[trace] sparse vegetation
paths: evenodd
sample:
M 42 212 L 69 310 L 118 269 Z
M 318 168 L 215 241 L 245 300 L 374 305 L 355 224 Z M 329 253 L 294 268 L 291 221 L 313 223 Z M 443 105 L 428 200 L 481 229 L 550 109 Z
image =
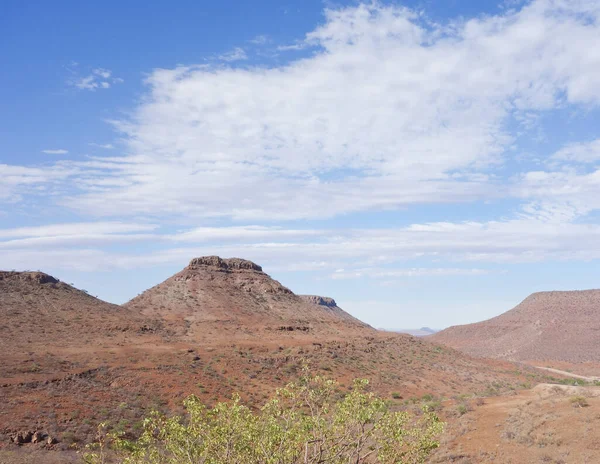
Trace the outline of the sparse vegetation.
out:
M 573 407 L 585 407 L 589 406 L 589 402 L 588 402 L 587 398 L 581 395 L 577 395 L 570 398 L 569 400 Z
M 103 447 L 108 462 L 134 462 L 133 451 L 165 450 L 163 457 L 180 463 L 167 446 L 179 446 L 183 438 L 166 434 L 175 430 L 193 431 L 191 410 L 184 410 L 183 399 L 192 392 L 199 397 L 192 404 L 208 433 L 187 436 L 203 453 L 219 436 L 213 428 L 235 408 L 247 426 L 239 442 L 247 462 L 262 462 L 255 449 L 269 437 L 284 448 L 296 450 L 278 462 L 303 462 L 307 442 L 310 454 L 321 443 L 329 451 L 333 440 L 346 430 L 356 433 L 347 416 L 340 422 L 333 421 L 355 388 L 347 379 L 366 376 L 374 381 L 361 392 L 377 391 L 382 414 L 367 425 L 368 437 L 362 441 L 364 462 L 377 460 L 383 442 L 378 427 L 382 417 L 392 417 L 399 410 L 404 422 L 399 432 L 409 448 L 425 430 L 428 413 L 452 418 L 438 449 L 427 458 L 428 462 L 510 462 L 529 453 L 527 462 L 538 462 L 541 453 L 556 458 L 568 456 L 570 462 L 597 462 L 598 451 L 586 451 L 595 445 L 596 397 L 591 379 L 565 379 L 527 366 L 467 357 L 456 351 L 440 347 L 421 339 L 321 321 L 313 323 L 309 332 L 276 330 L 291 323 L 263 310 L 267 304 L 279 311 L 296 314 L 297 297 L 286 293 L 262 293 L 262 289 L 282 289 L 263 274 L 231 274 L 209 270 L 186 272 L 190 279 L 171 279 L 144 296 L 138 305 L 128 305 L 127 312 L 58 283 L 32 284 L 22 278 L 1 281 L 0 305 L 7 312 L 0 325 L 0 343 L 6 355 L 0 368 L 3 422 L 22 425 L 24 432 L 42 432 L 56 440 L 49 446 L 45 441 L 18 445 L 11 441 L 20 430 L 0 431 L 0 462 L 16 462 L 5 453 L 36 454 L 28 462 L 50 462 L 58 455 L 62 464 L 96 440 L 96 423 L 105 422 Z M 300 376 L 307 363 L 313 372 L 343 379 L 328 398 L 329 410 L 320 423 L 295 435 L 281 424 L 294 401 L 273 394 L 276 388 Z M 170 318 L 179 311 L 232 317 L 228 324 Z M 570 395 L 583 394 L 591 406 L 571 407 Z M 280 401 L 280 416 L 259 408 Z M 239 279 L 258 292 L 242 290 L 229 278 Z M 310 433 L 328 437 L 329 442 L 311 442 Z M 72 341 L 68 354 L 58 349 L 67 338 Z M 486 439 L 490 422 L 497 428 L 497 436 Z M 149 307 L 156 313 L 156 320 L 139 314 Z M 509 444 L 509 450 L 495 447 L 499 440 Z M 570 445 L 580 438 L 589 448 Z M 302 415 L 300 424 L 312 424 L 310 417 Z M 241 398 L 224 403 L 237 390 Z M 149 435 L 152 423 L 162 435 Z M 193 462 L 211 462 L 207 454 Z M 203 289 L 202 297 L 193 293 L 195 286 Z M 590 365 L 587 375 L 598 375 Z M 130 448 L 113 449 L 119 443 Z M 539 383 L 557 384 L 538 388 Z M 100 447 L 87 452 L 102 453 Z M 159 410 L 148 418 L 149 410 Z
M 471 410 L 470 405 L 469 407 L 468 403 L 462 403 L 458 405 L 457 404 L 456 410 L 458 415 L 461 416 L 465 414 Z
M 335 400 L 337 382 L 317 376 L 306 377 L 281 389 L 255 415 L 235 394 L 231 402 L 221 402 L 209 410 L 195 395 L 185 399 L 186 417 L 170 417 L 154 412 L 144 421 L 142 434 L 138 440 L 125 440 L 117 433 L 103 433 L 101 440 L 83 457 L 87 464 L 99 464 L 107 462 L 107 456 L 113 452 L 116 462 L 131 464 L 224 463 L 366 463 L 370 462 L 393 463 L 422 463 L 439 444 L 438 438 L 445 426 L 433 412 L 425 411 L 418 417 L 405 412 L 390 412 L 386 402 L 368 390 L 368 380 L 355 380 L 353 390 L 340 400 Z

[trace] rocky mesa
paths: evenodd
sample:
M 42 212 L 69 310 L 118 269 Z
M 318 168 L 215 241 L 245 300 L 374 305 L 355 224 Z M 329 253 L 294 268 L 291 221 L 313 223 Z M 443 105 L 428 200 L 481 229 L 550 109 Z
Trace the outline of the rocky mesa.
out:
M 125 304 L 126 308 L 163 321 L 180 336 L 188 340 L 204 340 L 221 336 L 268 337 L 280 337 L 282 331 L 296 334 L 329 335 L 371 332 L 372 328 L 337 307 L 334 300 L 320 297 L 305 297 L 297 295 L 264 272 L 260 266 L 250 261 L 237 258 L 224 259 L 216 256 L 208 256 L 192 259 L 186 268 Z

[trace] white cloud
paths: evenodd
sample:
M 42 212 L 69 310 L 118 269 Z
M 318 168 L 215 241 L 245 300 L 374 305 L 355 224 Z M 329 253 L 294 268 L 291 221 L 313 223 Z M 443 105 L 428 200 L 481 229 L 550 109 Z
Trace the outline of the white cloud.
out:
M 377 279 L 388 278 L 427 277 L 471 276 L 476 276 L 490 274 L 490 270 L 473 268 L 417 268 L 395 269 L 371 268 L 363 268 L 361 269 L 355 269 L 351 270 L 341 269 L 336 270 L 331 276 L 334 280 L 340 280 L 364 278 L 364 277 Z
M 514 187 L 514 194 L 533 201 L 524 207 L 525 212 L 538 217 L 545 217 L 549 220 L 569 222 L 600 208 L 600 169 L 580 172 L 573 168 L 566 168 L 554 172 L 538 171 L 529 172 L 520 177 L 520 182 Z
M 8 229 L 0 229 L 0 239 L 26 237 L 34 237 L 38 238 L 62 236 L 79 236 L 91 234 L 118 234 L 136 232 L 145 232 L 155 230 L 158 226 L 151 224 L 126 223 L 114 221 L 115 222 L 91 222 L 71 223 L 55 224 L 31 227 L 23 227 Z
M 33 227 L 25 227 L 9 229 L 0 229 L 0 249 L 19 250 L 36 248 L 43 252 L 48 249 L 67 246 L 75 248 L 85 246 L 104 246 L 109 244 L 137 242 L 151 240 L 161 240 L 160 236 L 150 233 L 156 229 L 157 225 L 147 224 L 139 224 L 115 222 L 95 222 L 93 223 L 73 223 L 57 224 Z
M 278 52 L 279 51 L 296 51 L 308 49 L 309 45 L 307 42 L 303 41 L 299 41 L 292 44 L 286 45 L 281 45 L 277 47 Z
M 202 227 L 179 233 L 171 237 L 172 240 L 179 242 L 203 242 L 216 241 L 220 242 L 229 241 L 243 241 L 258 240 L 281 239 L 293 239 L 305 237 L 314 237 L 326 234 L 328 231 L 316 230 L 293 230 L 276 227 L 254 226 L 250 225 L 248 226 L 220 227 Z
M 114 145 L 113 145 L 109 143 L 105 144 L 101 144 L 95 143 L 91 142 L 93 143 L 89 143 L 89 145 L 94 147 L 111 150 L 115 148 Z
M 68 180 L 69 194 L 61 193 L 59 203 L 88 217 L 149 218 L 163 224 L 188 224 L 189 229 L 174 233 L 145 230 L 105 233 L 43 234 L 12 237 L 3 254 L 18 260 L 18 247 L 35 247 L 50 240 L 66 249 L 69 244 L 88 258 L 87 268 L 148 266 L 156 263 L 185 264 L 193 255 L 208 254 L 245 257 L 277 269 L 318 269 L 330 276 L 336 269 L 372 269 L 371 275 L 383 279 L 404 277 L 408 273 L 479 272 L 470 268 L 472 262 L 505 263 L 600 259 L 600 226 L 581 219 L 600 207 L 600 171 L 595 170 L 599 142 L 575 142 L 554 153 L 538 153 L 539 170 L 515 171 L 506 161 L 520 155 L 515 147 L 518 136 L 543 124 L 543 116 L 557 109 L 595 108 L 600 102 L 600 49 L 590 46 L 600 38 L 600 5 L 593 1 L 538 0 L 504 14 L 435 25 L 409 9 L 377 3 L 327 11 L 324 24 L 308 34 L 299 44 L 313 52 L 281 66 L 236 68 L 225 64 L 156 69 L 149 74 L 146 93 L 128 120 L 113 122 L 126 147 L 125 156 L 97 157 L 39 168 L 0 165 L 0 199 L 14 202 L 27 185 L 41 188 Z M 464 222 L 433 222 L 395 228 L 322 230 L 272 226 L 274 221 L 334 217 L 350 213 L 401 209 L 424 203 L 439 204 L 505 199 L 516 199 L 516 209 L 495 220 Z M 137 235 L 160 242 L 162 248 L 152 254 L 117 251 L 89 252 L 90 244 L 127 242 Z M 82 88 L 92 90 L 117 81 L 109 70 L 97 69 L 81 81 Z M 456 264 L 407 269 L 403 262 L 417 259 L 440 260 Z M 39 262 L 56 260 L 60 250 L 38 247 Z M 229 59 L 246 57 L 242 48 L 232 50 Z
M 38 270 L 47 272 L 51 269 L 73 270 L 83 272 L 91 272 L 103 269 L 110 269 L 110 259 L 107 259 L 105 252 L 95 249 L 80 249 L 58 248 L 47 247 L 41 252 L 35 249 L 27 250 L 28 249 L 2 250 L 2 268 L 8 270 Z
M 43 152 L 41 153 L 50 154 L 61 155 L 68 154 L 68 150 L 62 149 L 46 149 L 41 151 Z
M 246 60 L 249 59 L 244 49 L 240 47 L 237 47 L 232 50 L 219 56 L 218 59 L 223 61 L 230 62 Z
M 140 243 L 144 241 L 156 240 L 161 238 L 150 234 L 103 234 L 92 233 L 84 235 L 79 235 L 71 236 L 65 235 L 42 237 L 34 237 L 0 241 L 0 249 L 22 250 L 25 249 L 39 248 L 43 249 L 61 247 L 72 247 L 74 252 L 77 247 L 88 246 L 100 247 L 111 244 L 118 243 L 124 244 L 129 243 Z
M 510 186 L 505 173 L 494 173 L 509 156 L 516 136 L 510 126 L 514 121 L 526 131 L 539 113 L 582 103 L 592 105 L 599 103 L 600 89 L 593 84 L 600 75 L 600 55 L 589 47 L 600 35 L 596 4 L 583 2 L 562 3 L 538 0 L 517 11 L 447 24 L 431 24 L 410 9 L 376 4 L 327 11 L 325 24 L 306 35 L 303 45 L 315 48 L 312 55 L 278 67 L 242 69 L 204 66 L 154 70 L 147 80 L 149 91 L 129 120 L 114 123 L 124 137 L 129 155 L 114 159 L 103 170 L 91 164 L 84 180 L 77 183 L 83 192 L 65 200 L 67 205 L 102 215 L 136 214 L 228 218 L 247 221 L 330 217 L 351 212 L 396 209 L 412 204 L 462 202 L 520 194 L 521 189 Z
M 109 79 L 111 76 L 112 72 L 109 70 L 104 69 L 100 68 L 97 68 L 92 71 L 94 75 L 98 76 L 100 78 L 105 79 Z
M 31 167 L 0 164 L 0 202 L 19 202 L 25 195 L 33 197 L 37 194 L 48 194 L 52 187 L 62 182 L 69 177 L 74 175 L 78 172 L 77 168 L 67 166 L 60 163 L 54 165 L 45 167 Z
M 255 45 L 264 45 L 270 42 L 270 38 L 266 35 L 258 35 L 253 38 L 254 39 L 249 40 L 249 42 Z
M 68 80 L 68 84 L 82 90 L 87 90 L 94 91 L 98 89 L 108 89 L 114 84 L 122 83 L 125 81 L 121 78 L 114 78 L 111 70 L 100 68 L 93 69 L 89 75 L 85 76 L 81 76 L 76 69 L 78 65 L 76 64 L 68 69 L 73 76 Z
M 550 223 L 530 218 L 499 222 L 432 223 L 416 224 L 402 228 L 304 231 L 280 228 L 238 227 L 203 228 L 173 233 L 158 233 L 152 225 L 140 224 L 101 223 L 65 224 L 35 228 L 5 230 L 0 233 L 0 243 L 4 250 L 38 249 L 38 266 L 57 266 L 46 256 L 60 247 L 74 251 L 84 247 L 124 243 L 140 240 L 150 241 L 159 247 L 151 253 L 144 251 L 112 251 L 108 249 L 99 256 L 98 262 L 87 264 L 95 269 L 126 268 L 145 268 L 157 264 L 184 265 L 194 256 L 208 255 L 233 256 L 251 259 L 265 266 L 267 270 L 289 271 L 308 270 L 324 271 L 331 278 L 369 278 L 384 281 L 407 277 L 457 275 L 481 275 L 492 271 L 472 267 L 473 262 L 501 264 L 552 261 L 587 261 L 600 258 L 600 225 Z M 417 259 L 444 264 L 408 268 L 402 264 Z M 463 263 L 458 266 L 446 263 Z
M 551 158 L 553 160 L 578 162 L 581 163 L 593 163 L 600 160 L 600 138 L 587 143 L 572 143 L 567 145 L 555 153 Z
M 96 77 L 91 75 L 89 76 L 80 78 L 76 80 L 71 82 L 74 86 L 80 89 L 90 90 L 94 90 L 98 87 L 98 83 L 96 81 L 95 83 Z

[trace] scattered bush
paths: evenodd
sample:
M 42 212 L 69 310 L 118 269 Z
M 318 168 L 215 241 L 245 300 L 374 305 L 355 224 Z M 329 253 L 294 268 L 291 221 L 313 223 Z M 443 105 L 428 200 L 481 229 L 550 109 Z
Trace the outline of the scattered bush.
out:
M 341 399 L 336 400 L 337 383 L 318 376 L 306 377 L 279 390 L 258 413 L 253 413 L 235 394 L 231 402 L 219 403 L 209 410 L 196 396 L 185 399 L 186 417 L 167 417 L 155 411 L 143 423 L 143 432 L 138 440 L 126 440 L 115 433 L 101 434 L 100 439 L 83 458 L 87 464 L 99 464 L 107 462 L 108 450 L 112 448 L 116 462 L 125 464 L 202 463 L 244 464 L 257 463 L 271 464 L 280 463 L 298 464 L 303 463 L 422 463 L 433 450 L 439 446 L 438 438 L 444 426 L 435 413 L 426 410 L 418 418 L 406 412 L 390 412 L 386 402 L 367 390 L 368 380 L 355 380 L 353 390 Z
M 589 406 L 589 403 L 585 397 L 580 395 L 578 395 L 570 398 L 569 400 L 573 406 L 574 407 L 585 407 Z
M 559 383 L 563 385 L 582 386 L 586 385 L 586 381 L 582 379 L 571 378 L 567 378 L 565 379 L 561 379 L 560 378 Z
M 443 406 L 440 400 L 432 400 L 434 401 L 430 401 L 423 403 L 423 408 L 426 408 L 426 410 L 431 411 L 435 411 L 437 412 L 442 410 Z
M 468 412 L 472 411 L 472 408 L 469 402 L 464 402 L 457 405 L 456 411 L 459 416 L 461 416 L 467 413 Z

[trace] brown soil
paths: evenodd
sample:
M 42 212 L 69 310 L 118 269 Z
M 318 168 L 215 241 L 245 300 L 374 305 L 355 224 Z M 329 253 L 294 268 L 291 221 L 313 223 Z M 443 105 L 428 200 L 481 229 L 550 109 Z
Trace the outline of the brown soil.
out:
M 442 447 L 430 461 L 436 463 L 452 462 L 466 464 L 486 463 L 490 462 L 512 464 L 532 463 L 579 464 L 600 462 L 600 437 L 597 432 L 600 421 L 600 387 L 581 387 L 541 384 L 532 389 L 516 392 L 512 395 L 487 398 L 478 406 L 472 401 L 472 407 L 458 418 L 449 421 L 450 425 Z
M 328 298 L 300 297 L 268 276 L 253 262 L 208 257 L 194 260 L 184 270 L 121 307 L 108 304 L 42 273 L 0 273 L 0 282 L 0 420 L 0 463 L 24 462 L 50 462 L 59 455 L 64 463 L 75 457 L 72 452 L 94 439 L 96 424 L 104 420 L 133 438 L 140 428 L 140 421 L 152 408 L 171 413 L 181 412 L 182 399 L 194 393 L 210 406 L 238 391 L 249 404 L 259 407 L 276 388 L 299 376 L 305 364 L 313 371 L 338 379 L 342 390 L 348 390 L 354 377 L 369 378 L 373 389 L 393 402 L 394 407 L 414 407 L 424 398 L 458 398 L 462 395 L 488 395 L 511 391 L 548 378 L 548 374 L 504 361 L 477 359 L 408 335 L 379 332 L 347 314 Z M 13 444 L 9 439 L 20 431 L 38 431 L 58 440 L 58 444 Z M 37 459 L 40 451 L 48 452 L 46 461 Z

